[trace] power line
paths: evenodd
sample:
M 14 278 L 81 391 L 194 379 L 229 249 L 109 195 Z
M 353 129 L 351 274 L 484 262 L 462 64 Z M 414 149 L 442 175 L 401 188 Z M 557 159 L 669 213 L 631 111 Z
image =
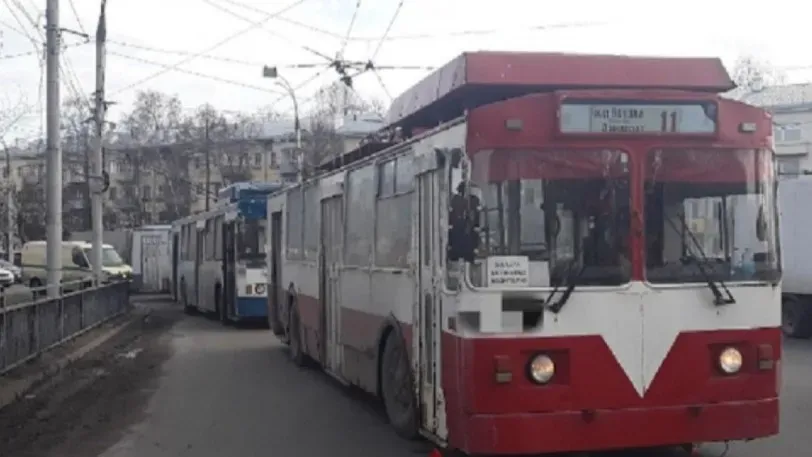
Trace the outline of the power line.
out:
M 298 47 L 327 60 L 332 61 L 333 59 L 323 53 L 308 46 L 301 44 L 282 35 L 265 28 L 263 26 L 266 21 L 255 22 L 248 18 L 230 10 L 210 0 L 201 0 L 204 2 L 234 17 L 249 23 L 254 27 L 259 28 L 272 36 L 283 40 L 294 46 Z
M 354 10 L 347 30 L 342 42 L 340 50 L 336 55 L 342 57 L 347 46 L 358 15 L 361 5 L 361 0 L 357 0 L 356 5 Z
M 107 43 L 123 47 L 141 50 L 151 52 L 169 55 L 190 56 L 198 54 L 189 51 L 158 48 L 144 45 L 130 43 L 117 40 L 108 40 Z M 254 67 L 261 66 L 267 63 L 263 61 L 252 61 L 221 56 L 203 54 L 196 57 L 200 59 L 216 61 Z M 307 68 L 323 67 L 325 63 L 306 63 L 302 64 L 281 64 L 276 66 L 280 68 L 302 69 Z
M 472 30 L 468 30 L 438 34 L 411 34 L 387 36 L 385 41 L 427 40 L 448 37 L 483 35 L 521 31 L 540 31 L 552 29 L 589 27 L 607 25 L 612 24 L 606 20 L 602 22 L 586 22 L 543 24 L 522 27 L 518 27 Z M 279 15 L 275 20 L 287 23 L 339 40 L 344 40 L 344 35 Z M 267 14 L 266 10 L 234 0 L 219 0 L 225 3 L 260 14 Z M 382 37 L 360 36 L 351 36 L 346 39 L 351 42 L 379 42 Z
M 75 5 L 74 0 L 68 0 L 69 5 L 76 20 L 79 28 L 81 32 L 85 35 L 88 35 L 83 25 Z
M 294 20 L 280 15 L 275 20 L 287 23 L 324 35 L 340 40 L 344 37 L 340 34 L 316 27 L 309 24 Z M 267 11 L 256 7 L 255 6 L 232 0 L 221 0 L 222 2 L 260 14 L 267 14 Z M 350 37 L 349 40 L 354 42 L 354 38 Z
M 131 56 L 112 51 L 108 51 L 108 54 L 117 57 L 151 65 L 162 67 L 170 71 L 174 71 L 191 75 L 223 83 L 242 87 L 276 95 L 280 95 L 281 92 L 272 90 L 268 88 L 232 80 L 216 76 L 185 69 L 175 68 L 171 65 L 166 64 L 145 59 L 139 57 Z
M 376 58 L 382 46 L 390 32 L 403 6 L 404 0 L 400 0 L 392 17 L 388 24 L 373 53 L 369 60 L 373 62 Z M 380 76 L 377 77 L 380 79 Z
M 197 58 L 202 55 L 212 51 L 241 36 L 262 25 L 275 17 L 296 7 L 305 2 L 307 0 L 298 0 L 293 3 L 275 12 L 269 14 L 260 21 L 256 23 L 252 23 L 250 26 L 228 36 L 213 45 L 208 47 L 203 50 L 193 54 L 188 57 L 174 63 L 165 68 L 115 91 L 111 95 L 119 94 L 165 74 Z

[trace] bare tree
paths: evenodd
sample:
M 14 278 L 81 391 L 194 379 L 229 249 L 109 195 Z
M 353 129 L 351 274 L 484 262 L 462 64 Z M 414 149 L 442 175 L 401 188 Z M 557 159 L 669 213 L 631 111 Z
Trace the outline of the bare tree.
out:
M 188 213 L 188 209 L 192 202 L 188 184 L 189 180 L 189 158 L 187 154 L 176 153 L 183 119 L 181 102 L 177 96 L 165 94 L 157 91 L 143 91 L 138 93 L 132 110 L 123 117 L 121 126 L 130 139 L 130 145 L 120 159 L 132 173 L 124 184 L 125 206 L 131 209 L 129 217 L 135 225 L 140 225 L 146 218 L 144 200 L 160 201 L 175 214 Z M 160 176 L 161 187 L 166 191 L 157 193 L 148 183 L 147 176 Z M 151 195 L 144 195 L 145 185 L 152 189 Z
M 344 152 L 342 137 L 335 128 L 336 121 L 353 115 L 372 114 L 384 117 L 386 109 L 385 103 L 379 99 L 365 99 L 354 90 L 347 87 L 342 83 L 335 83 L 322 89 L 316 94 L 314 111 L 310 113 L 302 160 L 302 167 L 300 171 L 305 178 L 311 176 L 317 166 L 326 160 Z
M 90 197 L 90 190 L 87 184 L 87 178 L 90 174 L 90 158 L 89 154 L 91 131 L 89 121 L 92 115 L 87 97 L 73 97 L 64 101 L 61 113 L 63 164 L 64 168 L 67 172 L 67 179 L 64 183 L 65 187 L 64 204 L 64 223 L 71 231 L 90 230 L 91 226 Z
M 750 55 L 745 55 L 739 57 L 733 67 L 732 76 L 741 91 L 750 92 L 757 91 L 769 86 L 784 84 L 786 81 L 786 74 L 780 70 L 772 66 L 769 62 L 762 60 Z

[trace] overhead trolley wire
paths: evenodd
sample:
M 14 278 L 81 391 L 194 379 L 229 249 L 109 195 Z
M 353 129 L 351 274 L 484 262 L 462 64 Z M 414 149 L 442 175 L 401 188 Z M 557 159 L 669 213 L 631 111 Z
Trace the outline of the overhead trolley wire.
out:
M 165 74 L 197 58 L 202 55 L 212 51 L 241 36 L 261 26 L 275 17 L 300 5 L 307 0 L 298 0 L 293 3 L 275 12 L 267 14 L 264 18 L 257 22 L 226 37 L 213 45 L 206 48 L 174 63 L 165 68 L 145 77 L 131 83 L 113 92 L 112 95 L 119 94 Z
M 339 40 L 343 39 L 343 35 L 327 30 L 299 21 L 288 18 L 280 15 L 275 20 L 291 24 L 309 30 L 313 32 L 332 37 L 333 38 Z M 262 14 L 266 14 L 266 11 L 249 4 L 247 4 L 233 0 L 219 0 L 225 3 L 257 13 Z M 349 41 L 355 41 L 355 39 L 350 36 Z
M 347 30 L 342 42 L 341 47 L 338 53 L 336 54 L 339 58 L 342 57 L 346 48 L 353 29 L 356 22 L 361 5 L 361 0 L 357 0 L 356 5 L 354 10 Z
M 107 52 L 109 55 L 146 64 L 165 68 L 168 71 L 173 71 L 187 74 L 227 84 L 238 86 L 249 89 L 260 91 L 276 95 L 283 94 L 279 91 L 275 91 L 271 89 L 259 86 L 228 79 L 217 76 L 180 68 L 175 68 L 171 65 L 137 57 L 123 54 L 113 51 L 108 50 Z
M 204 2 L 234 17 L 249 23 L 252 24 L 252 28 L 259 28 L 270 35 L 283 40 L 294 46 L 298 47 L 324 59 L 331 61 L 334 59 L 319 51 L 290 39 L 278 33 L 263 27 L 265 20 L 257 22 L 240 14 L 230 10 L 229 9 L 210 0 L 201 0 Z
M 392 94 L 388 89 L 382 77 L 376 69 L 374 62 L 389 34 L 403 6 L 404 0 L 400 0 L 396 8 L 394 13 L 387 26 L 368 62 L 367 68 L 373 73 L 384 92 L 391 102 L 393 98 Z
M 198 54 L 189 51 L 166 49 L 159 48 L 143 45 L 130 43 L 118 40 L 106 40 L 108 44 L 145 51 L 169 55 L 190 56 Z M 254 67 L 261 66 L 267 62 L 259 61 L 252 61 L 222 56 L 201 54 L 196 58 L 207 60 L 216 61 Z M 282 68 L 293 68 L 298 69 L 322 67 L 325 63 L 307 63 L 303 64 L 281 64 L 276 66 Z
M 540 31 L 552 29 L 562 29 L 601 26 L 611 24 L 606 20 L 605 22 L 586 22 L 543 24 L 525 27 L 497 28 L 491 29 L 469 30 L 437 34 L 411 34 L 387 36 L 386 41 L 422 40 L 455 37 L 483 35 L 520 31 Z M 280 15 L 274 19 L 278 21 L 287 23 L 339 40 L 343 40 L 344 36 L 338 33 L 318 27 Z M 268 14 L 265 10 L 249 4 L 234 0 L 217 0 L 221 2 L 260 14 Z M 379 42 L 381 37 L 372 37 L 350 36 L 347 41 L 354 42 Z
M 88 34 L 84 27 L 75 5 L 74 0 L 68 0 L 68 3 L 77 22 L 77 24 L 81 32 L 86 36 L 88 36 Z
M 388 24 L 384 32 L 370 58 L 370 62 L 374 61 L 379 53 L 382 46 L 386 40 L 403 6 L 404 0 L 400 0 L 393 15 Z

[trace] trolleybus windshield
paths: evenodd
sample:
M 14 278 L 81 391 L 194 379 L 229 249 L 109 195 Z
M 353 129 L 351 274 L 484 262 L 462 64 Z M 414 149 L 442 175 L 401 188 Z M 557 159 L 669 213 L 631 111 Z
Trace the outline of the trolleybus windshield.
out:
M 654 149 L 647 154 L 644 189 L 646 250 L 646 279 L 653 283 L 682 283 L 686 282 L 776 280 L 780 279 L 780 266 L 777 242 L 777 218 L 775 176 L 772 154 L 767 150 L 741 149 Z M 704 273 L 696 265 L 696 261 L 703 261 Z
M 240 225 L 238 230 L 237 245 L 239 259 L 260 261 L 265 259 L 265 220 L 243 220 Z
M 478 193 L 481 204 L 480 241 L 477 253 L 482 260 L 490 256 L 527 256 L 530 272 L 529 285 L 539 287 L 559 285 L 572 281 L 584 285 L 619 285 L 630 281 L 629 228 L 630 215 L 629 164 L 627 153 L 616 150 L 501 150 L 478 152 L 472 160 L 473 193 Z M 483 282 L 472 277 L 472 283 Z

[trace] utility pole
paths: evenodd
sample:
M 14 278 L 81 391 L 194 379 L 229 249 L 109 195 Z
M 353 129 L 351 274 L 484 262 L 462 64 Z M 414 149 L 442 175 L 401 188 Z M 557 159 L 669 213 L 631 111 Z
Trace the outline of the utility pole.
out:
M 104 97 L 105 76 L 106 6 L 106 0 L 102 0 L 96 35 L 96 44 L 95 109 L 94 113 L 95 137 L 92 160 L 92 175 L 88 183 L 91 193 L 92 225 L 92 247 L 91 260 L 95 282 L 99 284 L 102 280 L 103 212 L 103 193 L 106 189 L 103 166 L 103 133 L 106 110 L 106 103 Z M 96 184 L 91 187 L 91 183 Z
M 62 217 L 62 154 L 60 140 L 60 82 L 59 77 L 60 47 L 59 0 L 47 0 L 46 9 L 46 99 L 47 113 L 46 117 L 47 191 L 47 230 L 46 234 L 47 246 L 46 250 L 48 294 L 49 299 L 59 297 L 62 276 L 61 245 L 63 236 Z
M 269 169 L 272 163 L 272 158 L 273 154 L 274 144 L 273 138 L 271 138 L 269 142 L 265 146 L 265 151 L 263 163 L 263 167 L 264 171 L 263 175 L 264 179 L 264 183 L 269 181 Z
M 8 261 L 13 263 L 14 257 L 13 249 L 14 221 L 14 215 L 13 211 L 14 201 L 13 196 L 14 182 L 11 178 L 12 174 L 10 152 L 7 146 L 4 143 L 6 171 L 5 173 L 6 185 L 6 208 L 7 228 L 6 232 L 7 240 L 6 252 Z
M 210 132 L 209 119 L 206 117 L 204 131 L 205 129 L 205 142 L 204 146 L 205 150 L 205 211 L 209 211 L 210 203 L 209 204 L 210 196 L 210 162 L 211 150 L 209 140 L 210 136 Z

